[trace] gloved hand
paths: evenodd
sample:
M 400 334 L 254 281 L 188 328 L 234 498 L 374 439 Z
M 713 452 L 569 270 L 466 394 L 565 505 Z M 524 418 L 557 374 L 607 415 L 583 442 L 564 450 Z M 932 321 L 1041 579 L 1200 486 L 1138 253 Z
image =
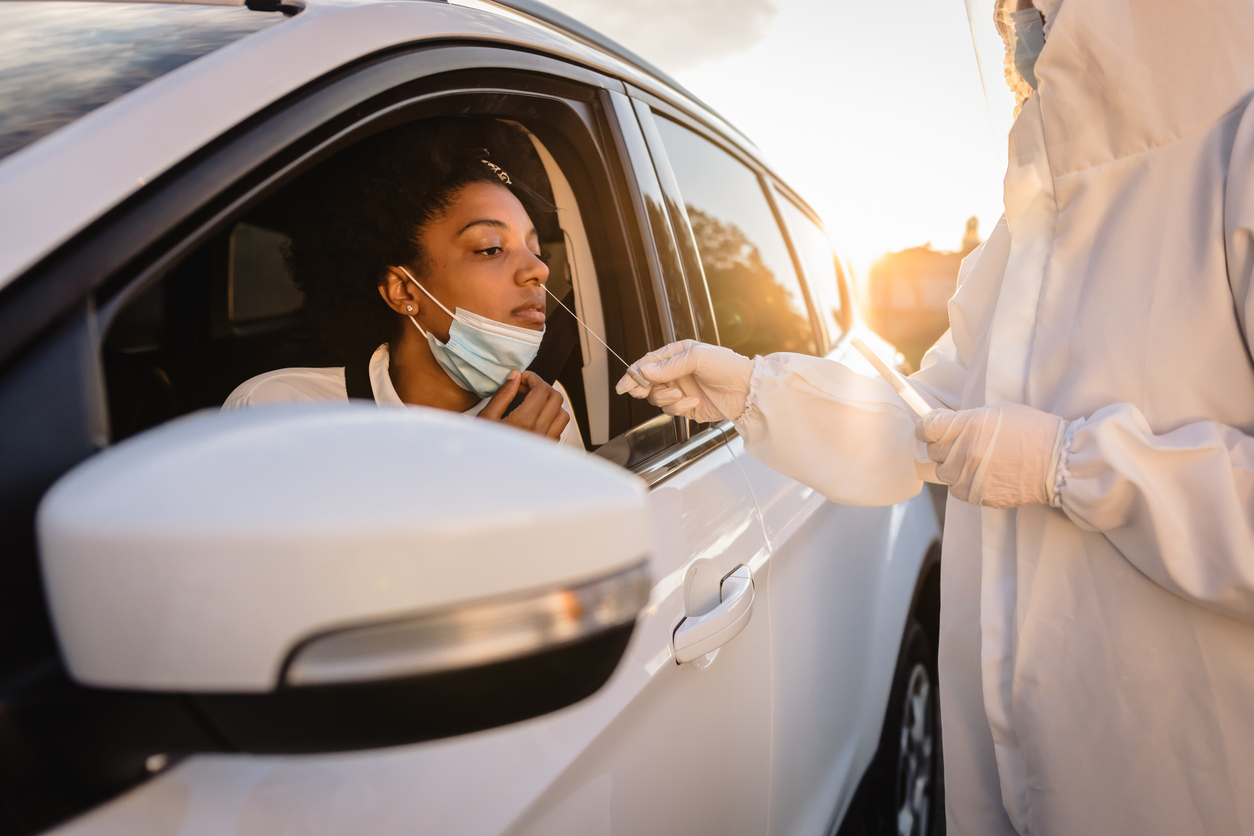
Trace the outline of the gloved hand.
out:
M 630 376 L 624 375 L 615 388 L 618 393 L 648 399 L 650 403 L 661 407 L 666 414 L 685 417 L 700 422 L 735 420 L 743 413 L 749 392 L 749 380 L 753 370 L 753 361 L 728 349 L 691 340 L 683 340 L 665 346 L 642 357 L 636 364 L 642 375 L 655 384 L 647 388 L 640 387 Z
M 916 438 L 927 443 L 928 456 L 937 463 L 936 476 L 947 485 L 955 497 L 973 504 L 1002 509 L 1034 504 L 1054 504 L 1054 484 L 1067 422 L 1058 417 L 1024 405 L 1002 404 L 958 411 L 938 410 L 921 419 L 916 428 Z

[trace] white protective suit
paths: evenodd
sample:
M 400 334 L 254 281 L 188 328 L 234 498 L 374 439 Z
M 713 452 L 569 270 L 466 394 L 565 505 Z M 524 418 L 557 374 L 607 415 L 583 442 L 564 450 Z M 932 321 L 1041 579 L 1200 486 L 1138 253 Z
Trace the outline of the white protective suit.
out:
M 999 403 L 1025 404 L 1068 420 L 1055 508 L 1043 503 L 1001 511 L 948 499 L 942 567 L 940 679 L 949 832 L 958 836 L 994 834 L 1254 834 L 1254 365 L 1249 334 L 1254 321 L 1254 4 L 1239 0 L 1037 0 L 1047 19 L 1047 43 L 1035 66 L 1040 91 L 1026 103 L 1010 135 L 1004 218 L 963 264 L 948 333 L 927 355 L 914 381 L 931 398 L 955 410 Z M 842 503 L 887 504 L 915 494 L 913 430 L 890 390 L 829 361 L 794 354 L 755 359 L 745 410 L 735 422 L 750 454 Z

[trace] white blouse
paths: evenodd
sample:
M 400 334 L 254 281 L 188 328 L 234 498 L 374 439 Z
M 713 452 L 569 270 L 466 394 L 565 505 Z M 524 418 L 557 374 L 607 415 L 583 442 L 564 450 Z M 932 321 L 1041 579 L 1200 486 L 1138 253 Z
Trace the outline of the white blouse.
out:
M 237 387 L 223 404 L 223 410 L 278 403 L 333 401 L 348 401 L 344 367 L 316 368 L 294 368 L 281 369 L 257 375 Z M 397 394 L 390 378 L 388 345 L 384 343 L 376 349 L 369 363 L 369 377 L 376 405 L 383 407 L 396 407 L 407 406 Z M 564 410 L 572 417 L 558 440 L 563 444 L 585 450 L 568 395 L 560 383 L 554 382 L 554 387 L 562 396 Z M 468 416 L 476 416 L 490 400 L 485 398 L 463 413 Z

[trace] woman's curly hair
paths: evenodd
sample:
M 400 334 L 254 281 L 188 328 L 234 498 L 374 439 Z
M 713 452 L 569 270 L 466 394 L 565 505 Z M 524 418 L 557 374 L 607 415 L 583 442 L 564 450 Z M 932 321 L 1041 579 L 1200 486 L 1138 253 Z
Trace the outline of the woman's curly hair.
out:
M 293 206 L 287 257 L 293 278 L 306 296 L 306 311 L 328 347 L 349 361 L 393 338 L 401 320 L 384 302 L 377 289 L 391 266 L 406 264 L 425 271 L 420 235 L 423 226 L 444 211 L 458 191 L 473 182 L 501 182 L 493 170 L 481 162 L 486 148 L 489 160 L 551 198 L 546 175 L 529 140 L 520 129 L 487 117 L 449 117 L 410 123 L 374 135 L 331 158 L 305 179 Z

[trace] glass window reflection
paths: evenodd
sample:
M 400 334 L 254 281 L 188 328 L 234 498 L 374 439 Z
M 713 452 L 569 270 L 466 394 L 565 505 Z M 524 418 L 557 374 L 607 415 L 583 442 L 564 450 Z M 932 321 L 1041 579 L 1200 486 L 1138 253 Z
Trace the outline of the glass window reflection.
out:
M 0 159 L 130 91 L 201 56 L 284 19 L 280 12 L 262 13 L 239 7 L 136 3 L 43 2 L 0 2 Z
M 681 192 L 700 256 L 713 307 L 721 344 L 749 357 L 782 351 L 812 354 L 818 351 L 801 286 L 783 236 L 756 173 L 716 145 L 677 123 L 658 117 L 657 126 Z
M 838 277 L 838 265 L 829 238 L 822 228 L 788 198 L 780 196 L 777 201 L 804 272 L 811 295 L 820 317 L 824 320 L 833 343 L 843 334 L 844 328 L 843 304 Z

